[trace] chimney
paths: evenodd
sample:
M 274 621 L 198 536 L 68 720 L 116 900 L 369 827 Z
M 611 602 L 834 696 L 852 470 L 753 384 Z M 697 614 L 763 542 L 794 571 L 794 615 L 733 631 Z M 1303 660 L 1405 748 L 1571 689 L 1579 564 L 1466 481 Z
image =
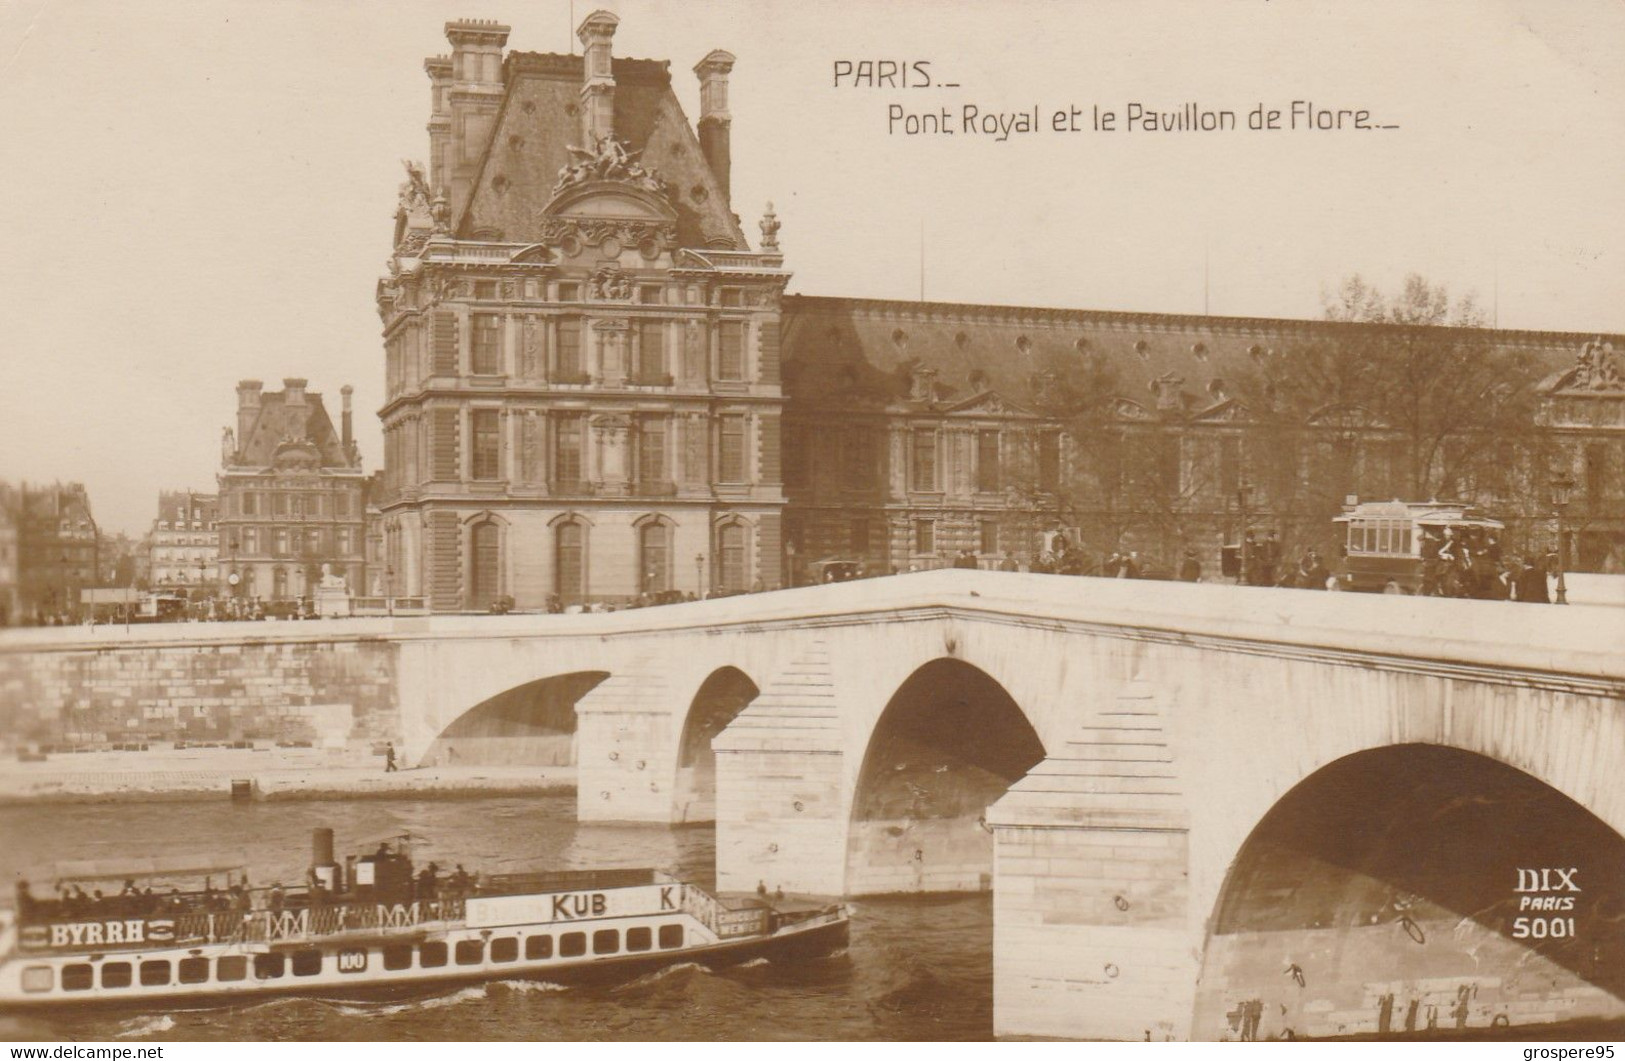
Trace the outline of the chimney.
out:
M 247 445 L 247 439 L 258 416 L 263 384 L 258 380 L 243 380 L 237 384 L 238 406 L 236 442 L 240 450 Z
M 580 96 L 582 116 L 583 147 L 593 149 L 600 137 L 612 136 L 614 132 L 614 88 L 612 41 L 619 19 L 611 13 L 600 9 L 587 16 L 578 28 L 577 35 L 582 44 L 584 77 Z
M 305 403 L 305 390 L 308 380 L 301 378 L 285 378 L 283 381 L 284 387 L 283 402 L 285 407 L 302 407 Z
M 446 86 L 448 129 L 442 161 L 443 177 L 450 199 L 453 226 L 467 204 L 479 161 L 493 133 L 496 116 L 503 97 L 502 54 L 511 27 L 488 20 L 461 20 L 445 24 L 445 34 L 452 47 L 450 81 Z M 436 77 L 436 69 L 430 69 L 431 80 Z
M 728 78 L 736 59 L 731 53 L 718 49 L 711 52 L 695 66 L 694 71 L 700 82 L 701 104 L 698 132 L 702 152 L 719 185 L 725 201 L 731 204 L 730 181 L 731 157 L 730 138 L 731 116 L 728 105 Z
M 352 403 L 353 387 L 347 384 L 341 387 L 342 408 L 341 421 L 341 438 L 343 450 L 347 456 L 353 448 L 352 413 Z
M 423 68 L 431 81 L 431 116 L 427 125 L 430 138 L 430 167 L 428 175 L 431 192 L 446 188 L 449 184 L 448 163 L 448 150 L 452 127 L 449 102 L 453 65 L 450 56 L 436 56 L 425 59 Z

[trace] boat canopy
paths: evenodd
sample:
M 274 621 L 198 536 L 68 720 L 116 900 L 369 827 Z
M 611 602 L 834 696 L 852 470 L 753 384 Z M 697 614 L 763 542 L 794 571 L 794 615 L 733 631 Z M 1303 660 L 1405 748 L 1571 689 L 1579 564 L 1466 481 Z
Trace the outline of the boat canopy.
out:
M 40 876 L 62 881 L 122 880 L 137 878 L 174 877 L 197 877 L 245 871 L 247 863 L 246 853 L 239 851 L 213 857 L 192 855 L 143 858 L 104 859 L 58 862 Z

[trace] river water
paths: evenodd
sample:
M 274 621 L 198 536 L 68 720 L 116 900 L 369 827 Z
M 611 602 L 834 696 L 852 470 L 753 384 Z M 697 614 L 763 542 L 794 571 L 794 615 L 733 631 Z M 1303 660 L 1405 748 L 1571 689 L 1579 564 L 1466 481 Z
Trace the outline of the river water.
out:
M 847 953 L 799 965 L 764 963 L 717 973 L 686 964 L 613 987 L 560 987 L 543 983 L 496 982 L 414 1002 L 367 1005 L 290 999 L 223 1010 L 19 1020 L 0 1016 L 0 1039 L 321 1040 L 432 1039 L 466 1040 L 985 1039 L 992 1033 L 991 902 L 979 895 L 946 898 L 858 900 Z M 9 883 L 18 872 L 66 859 L 207 855 L 243 851 L 254 883 L 301 882 L 310 856 L 310 832 L 317 825 L 335 828 L 340 852 L 359 850 L 387 835 L 408 832 L 424 837 L 419 858 L 491 870 L 546 866 L 573 869 L 654 866 L 708 886 L 714 882 L 714 833 L 710 827 L 577 825 L 573 796 L 421 801 L 133 803 L 0 808 L 0 869 Z
M 744 1040 L 984 1040 L 992 1035 L 992 915 L 989 895 L 863 899 L 852 903 L 851 945 L 845 953 L 798 965 L 762 963 L 716 973 L 687 964 L 614 986 L 565 988 L 540 982 L 496 982 L 407 1003 L 359 1004 L 287 999 L 223 1009 L 137 1015 L 86 1015 L 45 1019 L 0 1017 L 0 1040 Z M 368 850 L 381 838 L 407 832 L 422 837 L 420 859 L 496 871 L 546 867 L 576 869 L 652 866 L 709 886 L 714 882 L 714 831 L 708 827 L 578 825 L 571 795 L 455 800 L 233 803 L 227 801 L 0 807 L 0 872 L 8 883 L 16 874 L 66 859 L 243 854 L 255 884 L 301 881 L 310 857 L 310 830 L 323 825 L 335 828 L 340 852 Z M 1496 1038 L 1616 1038 L 1625 1033 L 1625 1020 L 1601 1023 L 1499 1029 Z

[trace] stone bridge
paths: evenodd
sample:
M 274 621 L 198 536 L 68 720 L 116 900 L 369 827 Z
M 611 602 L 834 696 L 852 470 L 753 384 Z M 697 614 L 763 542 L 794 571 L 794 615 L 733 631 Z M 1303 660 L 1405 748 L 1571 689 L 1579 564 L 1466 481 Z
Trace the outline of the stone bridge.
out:
M 945 571 L 605 615 L 436 618 L 110 631 L 41 631 L 0 642 L 0 694 L 106 699 L 105 685 L 141 666 L 159 666 L 161 683 L 117 687 L 136 701 L 175 689 L 239 702 L 269 663 L 311 703 L 346 706 L 355 730 L 396 739 L 410 762 L 506 753 L 575 758 L 582 821 L 716 821 L 718 887 L 843 895 L 992 889 L 996 1032 L 1086 1038 L 1268 1038 L 1486 1026 L 1625 1016 L 1625 610 Z

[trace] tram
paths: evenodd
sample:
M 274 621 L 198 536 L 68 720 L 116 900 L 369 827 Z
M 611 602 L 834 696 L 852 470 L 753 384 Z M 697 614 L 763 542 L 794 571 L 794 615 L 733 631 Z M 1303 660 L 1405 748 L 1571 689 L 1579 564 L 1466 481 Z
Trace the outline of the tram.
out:
M 1435 501 L 1411 502 L 1395 501 L 1355 503 L 1332 521 L 1343 526 L 1345 554 L 1335 573 L 1338 588 L 1355 591 L 1415 594 L 1425 585 L 1429 562 L 1438 555 L 1438 546 L 1451 539 L 1465 542 L 1503 533 L 1504 523 L 1490 518 L 1468 504 Z

